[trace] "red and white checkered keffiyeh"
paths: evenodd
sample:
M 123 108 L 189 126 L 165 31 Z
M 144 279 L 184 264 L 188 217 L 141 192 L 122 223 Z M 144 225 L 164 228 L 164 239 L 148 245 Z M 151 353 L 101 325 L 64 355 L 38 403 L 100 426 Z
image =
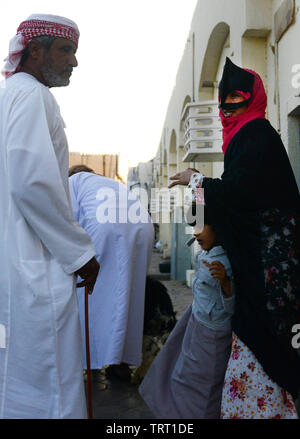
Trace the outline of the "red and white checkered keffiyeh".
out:
M 18 69 L 22 57 L 22 53 L 29 43 L 34 37 L 43 36 L 45 35 L 68 39 L 72 41 L 78 46 L 79 35 L 80 35 L 78 27 L 74 22 L 66 18 L 47 14 L 47 15 L 34 14 L 29 17 L 25 21 L 21 23 L 17 30 L 17 34 L 11 39 L 9 46 L 9 55 L 5 60 L 6 62 L 2 71 L 3 76 L 8 77 L 14 74 Z

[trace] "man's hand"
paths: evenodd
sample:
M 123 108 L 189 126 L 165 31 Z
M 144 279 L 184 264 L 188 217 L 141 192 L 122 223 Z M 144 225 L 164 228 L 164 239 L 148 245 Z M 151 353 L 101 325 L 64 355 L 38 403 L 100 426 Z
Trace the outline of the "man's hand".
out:
M 167 187 L 170 188 L 171 188 L 177 185 L 188 185 L 191 177 L 194 173 L 198 173 L 199 171 L 195 169 L 191 168 L 189 168 L 184 171 L 176 174 L 174 176 L 170 177 L 170 180 L 176 180 Z
M 79 275 L 84 280 L 76 285 L 78 287 L 83 287 L 87 286 L 89 291 L 89 294 L 92 294 L 93 290 L 98 274 L 100 267 L 100 266 L 95 257 L 93 257 L 90 261 L 78 270 L 75 274 Z
M 205 266 L 209 268 L 211 275 L 218 280 L 224 293 L 226 297 L 231 297 L 230 278 L 227 276 L 226 271 L 224 266 L 221 262 L 217 261 L 213 261 L 210 265 L 207 261 L 204 260 L 202 261 Z

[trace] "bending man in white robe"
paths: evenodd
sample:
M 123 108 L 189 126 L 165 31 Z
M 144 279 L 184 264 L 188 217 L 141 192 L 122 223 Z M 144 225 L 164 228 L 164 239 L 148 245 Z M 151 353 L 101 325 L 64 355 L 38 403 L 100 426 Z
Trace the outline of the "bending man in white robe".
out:
M 74 220 L 70 201 L 68 183 L 68 147 L 58 106 L 49 87 L 68 85 L 71 71 L 77 64 L 75 55 L 79 33 L 76 24 L 61 17 L 47 16 L 32 16 L 20 25 L 17 35 L 10 42 L 10 53 L 3 71 L 7 79 L 0 84 L 0 211 L 0 243 L 0 418 L 86 418 L 86 405 L 83 379 L 82 348 L 75 273 L 79 274 L 91 293 L 99 270 L 99 265 L 95 258 L 95 249 L 88 235 Z
M 150 217 L 139 201 L 128 200 L 127 187 L 112 179 L 103 177 L 91 172 L 81 172 L 73 174 L 71 167 L 69 181 L 71 198 L 75 218 L 88 233 L 96 246 L 97 258 L 101 260 L 101 273 L 95 285 L 95 292 L 89 299 L 90 351 L 92 369 L 100 369 L 105 365 L 121 365 L 110 369 L 126 378 L 126 365 L 140 365 L 142 357 L 142 346 L 145 288 L 146 276 L 153 248 L 154 230 Z M 82 290 L 78 289 L 79 308 L 82 326 L 84 332 L 84 301 Z M 74 172 L 90 168 L 74 166 Z

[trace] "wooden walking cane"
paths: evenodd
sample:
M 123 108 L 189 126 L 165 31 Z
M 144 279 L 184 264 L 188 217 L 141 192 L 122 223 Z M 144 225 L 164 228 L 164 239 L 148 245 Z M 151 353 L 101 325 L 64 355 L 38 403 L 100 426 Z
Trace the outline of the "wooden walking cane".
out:
M 90 359 L 89 334 L 89 328 L 88 307 L 88 295 L 89 297 L 88 287 L 85 287 L 85 331 L 86 353 L 87 373 L 87 377 L 88 399 L 88 417 L 89 419 L 93 419 L 92 397 L 92 385 L 91 380 Z

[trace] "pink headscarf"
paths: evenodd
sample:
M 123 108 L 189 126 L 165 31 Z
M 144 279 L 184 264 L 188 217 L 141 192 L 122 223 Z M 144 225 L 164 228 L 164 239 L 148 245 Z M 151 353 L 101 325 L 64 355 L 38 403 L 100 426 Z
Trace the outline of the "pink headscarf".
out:
M 220 113 L 219 113 L 223 127 L 223 144 L 222 149 L 225 155 L 229 144 L 232 139 L 237 133 L 244 125 L 252 120 L 257 119 L 265 119 L 266 108 L 267 104 L 267 97 L 263 83 L 261 77 L 255 72 L 249 69 L 244 69 L 253 74 L 255 78 L 253 89 L 253 96 L 247 109 L 246 112 L 240 115 L 231 117 L 225 117 L 220 109 Z M 244 98 L 247 98 L 246 93 Z M 243 95 L 245 93 L 239 92 Z

